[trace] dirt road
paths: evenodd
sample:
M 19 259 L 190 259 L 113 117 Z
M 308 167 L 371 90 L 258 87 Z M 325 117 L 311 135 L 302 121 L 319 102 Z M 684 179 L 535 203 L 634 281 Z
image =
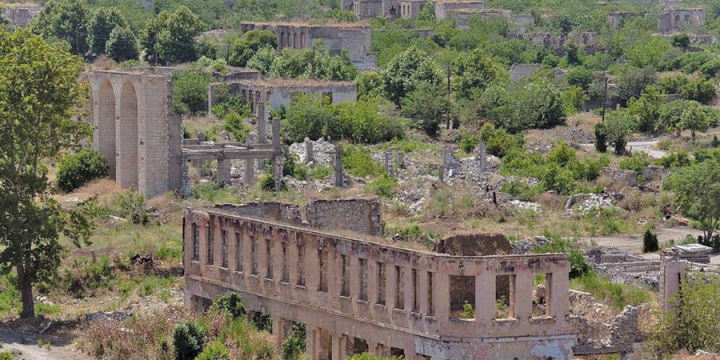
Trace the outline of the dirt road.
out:
M 24 334 L 16 331 L 0 330 L 0 341 L 3 345 L 0 351 L 6 351 L 14 349 L 19 350 L 22 354 L 16 357 L 17 360 L 91 360 L 91 358 L 75 350 L 72 344 L 68 344 L 66 340 L 56 344 L 52 340 L 40 337 L 30 334 Z M 42 339 L 45 342 L 50 341 L 50 346 L 38 346 L 38 339 Z
M 594 237 L 583 238 L 583 240 L 589 241 L 593 241 L 599 245 L 606 246 L 612 246 L 624 251 L 635 254 L 642 254 L 642 235 L 628 235 L 624 236 L 616 236 Z M 700 230 L 688 228 L 665 228 L 657 231 L 658 240 L 661 244 L 671 239 L 676 241 L 680 240 L 689 234 L 695 237 L 704 233 Z

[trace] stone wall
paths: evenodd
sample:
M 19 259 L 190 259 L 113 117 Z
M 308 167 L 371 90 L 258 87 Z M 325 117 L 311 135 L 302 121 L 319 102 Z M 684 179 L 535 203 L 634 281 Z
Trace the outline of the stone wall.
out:
M 13 26 L 21 28 L 27 27 L 31 20 L 41 12 L 42 6 L 35 4 L 3 4 L 4 9 L 3 16 L 11 22 Z
M 216 204 L 214 208 L 220 210 L 240 216 L 246 216 L 269 220 L 273 220 L 296 225 L 302 224 L 302 220 L 299 206 L 293 204 L 289 204 L 277 202 L 264 202 L 257 201 L 241 204 L 243 205 L 231 204 Z
M 284 106 L 289 107 L 293 98 L 299 93 L 309 93 L 329 96 L 332 103 L 353 102 L 357 99 L 357 88 L 355 84 L 348 82 L 320 81 L 306 80 L 265 80 L 256 79 L 252 80 L 235 81 L 227 83 L 214 83 L 209 86 L 208 95 L 209 110 L 215 105 L 219 93 L 229 96 L 240 96 L 251 104 L 253 111 L 257 114 L 257 106 L 261 101 L 274 110 Z
M 310 226 L 317 229 L 330 230 L 348 230 L 359 234 L 372 235 L 381 235 L 382 231 L 381 226 L 381 206 L 379 202 L 376 198 L 366 199 L 355 199 L 321 200 L 314 201 L 306 205 L 306 220 Z

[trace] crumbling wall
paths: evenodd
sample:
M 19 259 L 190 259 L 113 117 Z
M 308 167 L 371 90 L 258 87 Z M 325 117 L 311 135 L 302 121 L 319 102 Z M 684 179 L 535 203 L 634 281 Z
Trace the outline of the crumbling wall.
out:
M 326 200 L 316 200 L 306 205 L 306 220 L 311 227 L 324 230 L 348 230 L 359 234 L 376 235 L 381 235 L 381 206 L 379 202 L 375 197 L 370 199 L 348 199 Z
M 241 205 L 235 204 L 216 204 L 214 208 L 225 211 L 241 216 L 246 216 L 273 220 L 297 225 L 302 223 L 302 221 L 299 207 L 297 205 L 277 202 L 249 202 Z
M 465 234 L 452 236 L 438 241 L 434 244 L 434 251 L 439 253 L 456 256 L 481 256 L 504 255 L 512 254 L 512 246 L 506 237 L 501 234 Z M 451 311 L 458 311 L 462 310 L 465 300 L 473 304 L 475 297 L 475 279 L 472 277 L 453 277 L 449 285 L 450 287 Z M 510 281 L 508 277 L 498 277 L 496 280 L 496 301 L 501 298 L 508 302 L 510 298 Z

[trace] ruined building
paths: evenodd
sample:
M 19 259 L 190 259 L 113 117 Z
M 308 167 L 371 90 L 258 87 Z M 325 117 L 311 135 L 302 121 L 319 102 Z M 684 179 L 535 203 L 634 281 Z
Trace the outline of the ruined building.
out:
M 172 110 L 172 93 L 167 75 L 141 72 L 95 71 L 84 73 L 81 79 L 90 85 L 91 122 L 95 129 L 92 146 L 106 157 L 109 176 L 124 188 L 134 188 L 149 197 L 155 196 L 180 186 L 181 160 L 180 150 L 182 134 L 179 116 L 175 115 Z
M 678 29 L 682 26 L 693 26 L 695 27 L 704 26 L 705 22 L 706 14 L 705 10 L 701 8 L 670 8 L 663 11 L 658 18 L 658 25 L 661 31 L 668 31 Z
M 265 101 L 288 105 L 291 95 L 299 91 L 311 91 L 315 89 L 336 99 L 346 101 L 355 99 L 355 86 L 336 88 L 332 87 L 298 88 L 280 82 L 269 88 L 263 88 L 258 72 L 241 70 L 225 75 L 217 75 L 214 80 L 224 82 L 230 89 L 232 84 L 261 84 L 256 87 L 247 88 L 246 97 L 254 106 L 257 131 L 256 143 L 231 143 L 223 144 L 205 143 L 196 139 L 182 139 L 181 117 L 174 113 L 172 103 L 172 88 L 169 78 L 172 68 L 152 68 L 121 71 L 90 71 L 82 74 L 81 81 L 88 82 L 90 95 L 89 104 L 90 116 L 88 120 L 94 127 L 93 147 L 106 157 L 109 176 L 124 188 L 133 188 L 148 197 L 153 197 L 171 190 L 183 194 L 189 193 L 189 166 L 194 165 L 198 167 L 206 161 L 217 162 L 215 181 L 221 184 L 230 182 L 231 162 L 241 160 L 246 164 L 244 182 L 251 185 L 254 181 L 254 164 L 265 159 L 278 163 L 281 151 L 279 140 L 279 124 L 273 124 L 267 115 Z M 267 143 L 268 135 L 272 135 L 273 143 Z M 241 89 L 235 96 L 243 94 Z M 213 94 L 212 87 L 207 90 Z
M 409 359 L 502 359 L 525 358 L 570 359 L 579 334 L 573 318 L 569 316 L 569 263 L 565 254 L 489 256 L 458 256 L 402 248 L 388 244 L 373 235 L 379 228 L 379 212 L 365 201 L 318 201 L 307 206 L 304 220 L 296 207 L 283 205 L 223 206 L 207 210 L 186 209 L 183 228 L 186 306 L 196 309 L 206 308 L 216 296 L 237 291 L 250 312 L 270 314 L 278 346 L 294 321 L 307 326 L 306 348 L 309 359 L 338 360 L 352 354 L 364 352 L 388 356 L 403 356 Z M 535 307 L 533 300 L 533 277 L 540 274 L 544 275 L 546 292 L 543 307 Z M 471 304 L 475 311 L 470 314 L 463 312 L 463 304 Z M 503 284 L 506 288 L 498 290 L 496 284 Z
M 224 96 L 239 96 L 246 100 L 251 105 L 251 109 L 257 114 L 258 103 L 263 102 L 271 109 L 278 109 L 282 106 L 288 108 L 294 97 L 301 93 L 307 93 L 318 94 L 329 97 L 332 103 L 347 102 L 354 102 L 357 97 L 357 88 L 355 84 L 350 82 L 309 79 L 251 79 L 253 80 L 230 81 L 211 84 L 209 90 L 209 107 L 212 108 L 218 97 L 217 93 L 221 92 Z
M 19 3 L 15 4 L 3 4 L 3 16 L 10 21 L 14 28 L 23 28 L 27 27 L 31 20 L 40 13 L 42 6 L 37 4 L 29 3 Z
M 369 25 L 361 23 L 341 23 L 321 24 L 278 22 L 241 22 L 241 29 L 243 33 L 253 30 L 266 30 L 274 32 L 277 38 L 278 50 L 285 48 L 293 48 L 297 49 L 312 48 L 315 40 L 322 40 L 323 46 L 329 50 L 331 55 L 338 55 L 342 50 L 346 50 L 351 61 L 359 68 L 370 68 L 375 66 L 375 60 L 371 53 L 371 34 Z M 348 4 L 348 8 L 352 5 Z

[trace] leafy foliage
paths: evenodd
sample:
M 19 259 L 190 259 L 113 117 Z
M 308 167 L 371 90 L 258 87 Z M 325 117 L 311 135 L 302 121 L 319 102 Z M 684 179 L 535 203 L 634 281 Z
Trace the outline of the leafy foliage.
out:
M 91 52 L 97 55 L 105 53 L 106 49 L 106 44 L 111 37 L 111 33 L 116 27 L 125 28 L 128 26 L 127 22 L 121 13 L 116 9 L 111 7 L 109 8 L 99 8 L 94 11 L 88 23 L 88 33 L 87 40 Z
M 206 335 L 204 330 L 197 325 L 193 320 L 179 324 L 174 328 L 172 338 L 173 336 L 174 358 L 176 360 L 194 360 L 203 350 Z
M 440 84 L 440 78 L 434 67 L 432 59 L 416 47 L 412 47 L 395 56 L 389 63 L 383 77 L 384 87 L 389 99 L 396 104 L 400 104 L 402 99 L 413 91 L 423 82 L 432 85 Z
M 277 45 L 276 35 L 270 31 L 260 30 L 252 30 L 245 33 L 238 39 L 234 42 L 232 52 L 230 56 L 230 65 L 235 66 L 244 67 L 260 48 L 268 47 L 274 49 Z
M 208 86 L 211 80 L 211 75 L 207 73 L 202 69 L 196 68 L 192 68 L 187 70 L 176 70 L 171 75 L 171 81 L 173 85 L 173 108 L 176 113 L 181 114 L 196 113 L 207 109 L 208 96 L 207 91 Z
M 0 117 L 13 120 L 0 122 L 0 226 L 0 272 L 7 273 L 13 267 L 17 274 L 17 286 L 21 293 L 23 305 L 22 317 L 34 317 L 32 285 L 51 278 L 60 264 L 64 248 L 59 241 L 63 235 L 77 247 L 87 243 L 92 226 L 87 206 L 62 210 L 60 204 L 49 196 L 50 185 L 45 161 L 58 159 L 60 154 L 78 147 L 80 141 L 90 136 L 92 129 L 86 122 L 75 120 L 84 116 L 82 109 L 87 99 L 87 89 L 77 81 L 83 70 L 82 60 L 70 54 L 64 45 L 50 45 L 41 38 L 21 29 L 9 34 L 0 29 Z M 52 4 L 53 9 L 61 4 Z
M 118 26 L 113 29 L 107 42 L 105 51 L 109 57 L 118 62 L 123 62 L 129 60 L 136 60 L 140 56 L 136 37 L 132 30 L 126 27 L 120 27 Z
M 684 349 L 692 353 L 701 350 L 712 352 L 720 352 L 720 347 L 714 335 L 720 330 L 720 313 L 718 313 L 716 304 L 720 301 L 720 280 L 716 275 L 698 272 L 684 279 L 674 300 L 674 306 L 668 311 L 661 313 L 660 321 L 653 336 L 653 343 L 657 352 L 661 355 L 675 354 L 678 350 Z
M 676 195 L 676 201 L 684 215 L 694 219 L 700 221 L 704 235 L 703 245 L 711 246 L 710 241 L 720 218 L 720 202 L 716 200 L 720 198 L 720 162 L 715 159 L 711 159 L 679 170 L 668 177 L 663 185 L 666 190 L 672 190 Z
M 82 186 L 91 180 L 104 177 L 108 175 L 106 161 L 103 155 L 95 150 L 88 149 L 84 149 L 76 153 L 67 155 L 62 158 L 58 166 L 57 184 L 60 189 L 65 192 L 70 192 Z
M 87 35 L 88 31 L 87 26 L 87 22 L 89 15 L 89 11 L 82 0 L 51 0 L 46 2 L 36 19 L 31 22 L 30 28 L 32 32 L 41 36 L 47 39 L 55 39 L 67 42 L 70 45 L 72 53 L 82 56 L 88 51 Z
M 449 101 L 446 91 L 439 85 L 422 82 L 417 85 L 413 91 L 407 94 L 401 101 L 403 115 L 413 119 L 413 126 L 423 131 L 430 136 L 436 136 L 440 125 L 446 117 L 450 107 Z
M 180 6 L 172 13 L 164 11 L 159 13 L 148 24 L 141 37 L 141 45 L 148 61 L 163 64 L 172 64 L 197 60 L 199 56 L 199 46 L 194 40 L 207 26 L 189 9 L 185 6 Z
M 647 229 L 643 235 L 643 253 L 655 252 L 659 250 L 659 246 L 658 239 L 656 234 L 652 233 L 650 229 Z

